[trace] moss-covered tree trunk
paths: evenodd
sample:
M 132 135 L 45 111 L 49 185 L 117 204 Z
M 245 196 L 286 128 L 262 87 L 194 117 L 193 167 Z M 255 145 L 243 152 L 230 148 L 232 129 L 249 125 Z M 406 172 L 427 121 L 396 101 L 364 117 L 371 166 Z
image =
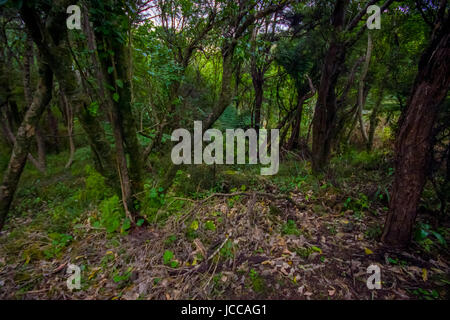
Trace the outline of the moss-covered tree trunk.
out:
M 20 11 L 23 20 L 42 57 L 51 68 L 59 84 L 60 88 L 67 98 L 69 103 L 74 110 L 85 132 L 93 154 L 93 158 L 96 170 L 104 176 L 107 180 L 108 184 L 117 189 L 118 181 L 110 146 L 106 139 L 104 131 L 98 118 L 90 113 L 88 100 L 86 96 L 82 91 L 76 72 L 72 67 L 73 65 L 70 50 L 64 40 L 67 36 L 67 30 L 65 26 L 66 13 L 66 9 L 70 2 L 68 1 L 55 1 L 44 25 L 41 21 L 38 12 L 28 3 L 24 3 Z
M 32 102 L 25 115 L 16 135 L 13 149 L 7 169 L 3 176 L 3 181 L 0 187 L 0 230 L 3 228 L 11 203 L 25 165 L 31 142 L 35 135 L 36 127 L 43 113 L 51 98 L 53 74 L 48 65 L 41 63 L 39 69 L 39 81 Z

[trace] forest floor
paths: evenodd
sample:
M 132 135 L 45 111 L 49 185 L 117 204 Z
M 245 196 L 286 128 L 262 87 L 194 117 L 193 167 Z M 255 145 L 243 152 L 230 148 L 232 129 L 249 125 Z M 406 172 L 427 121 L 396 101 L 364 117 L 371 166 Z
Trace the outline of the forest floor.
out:
M 387 211 L 388 189 L 392 173 L 390 162 L 382 157 L 358 160 L 359 154 L 353 154 L 334 165 L 339 175 L 331 173 L 322 179 L 309 176 L 306 161 L 301 168 L 291 162 L 282 165 L 279 175 L 269 178 L 251 176 L 251 181 L 232 183 L 237 176 L 247 177 L 245 172 L 227 172 L 234 177 L 222 180 L 232 185 L 226 190 L 211 190 L 189 196 L 168 195 L 154 214 L 154 223 L 117 232 L 109 232 L 94 222 L 102 209 L 94 204 L 77 211 L 71 200 L 76 190 L 83 189 L 86 178 L 82 173 L 82 161 L 70 170 L 58 169 L 57 179 L 26 175 L 15 201 L 15 209 L 5 229 L 0 235 L 0 299 L 449 299 L 450 272 L 448 245 L 450 230 L 448 225 L 434 230 L 436 216 L 425 210 L 419 217 L 418 237 L 407 250 L 393 250 L 383 247 L 379 240 Z M 381 268 L 382 289 L 369 291 L 366 282 L 368 277 L 367 268 L 374 263 Z M 81 267 L 81 288 L 70 291 L 65 282 L 69 276 L 66 271 L 70 263 Z

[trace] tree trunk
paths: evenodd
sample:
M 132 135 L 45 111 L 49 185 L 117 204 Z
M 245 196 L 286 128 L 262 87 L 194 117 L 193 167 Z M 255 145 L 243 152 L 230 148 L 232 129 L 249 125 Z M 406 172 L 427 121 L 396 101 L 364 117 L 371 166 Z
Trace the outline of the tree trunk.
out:
M 343 27 L 345 22 L 345 11 L 349 0 L 337 0 L 335 6 L 332 19 L 332 24 L 334 29 L 331 42 L 323 64 L 320 83 L 318 90 L 318 97 L 313 120 L 312 166 L 313 172 L 317 173 L 323 170 L 328 163 L 330 156 L 334 129 L 336 122 L 337 114 L 337 108 L 335 88 L 340 73 L 340 69 L 345 59 L 345 54 L 346 50 L 345 45 L 339 38 L 339 34 Z
M 287 150 L 291 150 L 295 148 L 300 147 L 301 143 L 301 125 L 303 110 L 303 105 L 305 101 L 311 98 L 315 95 L 316 91 L 311 79 L 308 75 L 306 75 L 309 85 L 310 92 L 302 95 L 301 88 L 297 89 L 298 93 L 297 94 L 298 98 L 297 109 L 297 113 L 295 123 L 293 127 L 290 139 L 287 146 Z
M 93 155 L 94 163 L 96 170 L 106 178 L 108 184 L 117 189 L 118 182 L 113 163 L 111 149 L 99 120 L 88 111 L 88 102 L 80 88 L 80 84 L 77 78 L 76 72 L 72 69 L 72 57 L 69 49 L 63 40 L 67 34 L 67 29 L 60 26 L 64 24 L 66 17 L 65 9 L 69 1 L 59 1 L 54 3 L 51 14 L 55 15 L 48 18 L 45 27 L 41 25 L 35 9 L 27 2 L 21 7 L 20 12 L 22 18 L 31 36 L 43 58 L 51 68 L 61 88 L 75 112 L 87 136 Z
M 384 86 L 382 83 L 381 86 L 378 91 L 378 96 L 372 111 L 370 118 L 370 123 L 368 136 L 367 149 L 369 151 L 371 151 L 373 147 L 373 143 L 375 132 L 377 126 L 379 121 L 378 119 L 378 115 L 381 105 L 383 98 L 384 90 Z
M 49 127 L 50 134 L 52 135 L 52 146 L 53 150 L 57 152 L 58 154 L 60 149 L 59 142 L 59 137 L 58 122 L 56 118 L 51 109 L 52 108 L 48 108 L 47 111 L 47 119 Z
M 69 158 L 65 166 L 65 168 L 70 168 L 73 162 L 75 151 L 75 146 L 73 136 L 73 128 L 74 124 L 73 120 L 73 113 L 71 108 L 64 93 L 61 90 L 60 95 L 62 105 L 64 112 L 63 114 L 65 115 L 66 121 L 67 132 L 69 140 Z
M 361 133 L 364 140 L 367 144 L 369 139 L 366 131 L 363 117 L 364 101 L 365 103 L 364 94 L 364 82 L 367 75 L 368 70 L 370 62 L 372 49 L 372 43 L 371 34 L 369 31 L 368 35 L 368 39 L 367 50 L 362 72 L 359 82 L 358 99 L 358 115 Z
M 31 76 L 31 68 L 33 61 L 33 44 L 31 38 L 28 36 L 25 42 L 25 47 L 23 67 L 23 77 L 24 95 L 26 106 L 28 109 L 32 102 Z M 35 132 L 35 138 L 37 145 L 37 149 L 39 165 L 39 171 L 45 172 L 46 166 L 46 158 L 45 141 L 39 126 L 37 122 Z
M 37 89 L 34 95 L 33 101 L 26 113 L 24 119 L 17 132 L 16 139 L 8 166 L 3 176 L 3 181 L 0 187 L 0 230 L 3 228 L 11 203 L 25 165 L 31 142 L 35 134 L 35 130 L 40 118 L 51 98 L 52 84 L 53 75 L 48 65 L 41 64 L 39 68 L 40 77 Z
M 260 128 L 261 122 L 261 110 L 263 99 L 263 81 L 260 76 L 260 72 L 256 71 L 255 75 L 252 71 L 252 76 L 253 84 L 255 92 L 255 98 L 254 119 L 254 127 L 258 133 Z
M 35 134 L 35 138 L 37 143 L 37 147 L 38 159 L 40 166 L 43 170 L 45 173 L 46 167 L 46 149 L 44 137 L 43 137 L 41 129 L 39 127 L 39 121 L 36 125 Z
M 127 52 L 127 48 L 122 45 L 111 43 L 110 39 L 106 39 L 101 33 L 96 33 L 95 38 L 102 44 L 100 64 L 101 66 L 101 72 L 97 74 L 97 79 L 98 83 L 105 95 L 104 99 L 106 104 L 112 126 L 115 143 L 116 165 L 120 180 L 121 192 L 125 211 L 128 218 L 134 223 L 137 212 L 135 209 L 136 194 L 142 191 L 142 156 L 138 139 L 137 138 L 137 132 L 131 107 L 131 80 L 129 76 Z M 115 88 L 118 98 L 113 101 L 110 93 L 102 88 L 104 80 L 111 86 Z M 115 53 L 112 57 L 106 54 L 109 48 Z M 108 72 L 108 66 L 113 66 L 113 72 Z M 129 166 L 127 162 L 128 155 Z
M 305 98 L 306 97 L 302 96 L 301 92 L 298 92 L 297 112 L 296 115 L 295 121 L 292 127 L 292 131 L 286 147 L 287 150 L 292 150 L 298 147 L 299 145 L 300 136 L 301 132 L 301 125 L 303 110 L 303 105 Z
M 16 142 L 16 139 L 10 127 L 7 119 L 3 119 L 5 120 L 2 123 L 2 130 L 8 143 L 13 147 Z M 41 167 L 39 161 L 35 159 L 31 153 L 28 153 L 27 158 L 30 162 L 36 169 L 42 173 L 45 173 L 45 169 Z
M 116 46 L 114 58 L 116 63 L 117 75 L 118 79 L 123 79 L 123 86 L 117 88 L 119 93 L 119 99 L 117 109 L 123 132 L 123 135 L 125 150 L 129 158 L 129 172 L 133 194 L 141 192 L 143 187 L 142 180 L 142 171 L 143 165 L 141 149 L 137 136 L 137 128 L 132 111 L 132 107 L 131 103 L 132 99 L 131 84 L 131 78 L 129 78 L 129 68 L 127 55 L 128 49 L 124 46 L 120 48 Z
M 31 70 L 30 70 L 32 63 L 33 60 L 32 41 L 30 37 L 27 37 L 25 44 L 24 60 L 23 65 L 23 76 L 24 96 L 27 107 L 31 105 L 32 101 L 31 78 L 30 73 L 31 75 Z
M 382 237 L 384 243 L 391 246 L 406 246 L 410 242 L 421 194 L 426 180 L 426 174 L 429 164 L 432 141 L 432 128 L 440 106 L 447 93 L 450 86 L 450 21 L 448 17 L 444 21 L 436 24 L 440 28 L 434 32 L 430 45 L 421 57 L 418 72 L 408 104 L 401 117 L 399 129 L 395 145 L 395 173 L 390 204 L 390 210 L 387 217 Z
M 203 122 L 202 126 L 204 131 L 210 128 L 214 123 L 222 114 L 226 108 L 230 105 L 232 98 L 232 82 L 233 64 L 232 62 L 235 45 L 234 43 L 229 43 L 231 44 L 226 44 L 222 50 L 222 79 L 221 90 L 219 100 L 213 110 Z

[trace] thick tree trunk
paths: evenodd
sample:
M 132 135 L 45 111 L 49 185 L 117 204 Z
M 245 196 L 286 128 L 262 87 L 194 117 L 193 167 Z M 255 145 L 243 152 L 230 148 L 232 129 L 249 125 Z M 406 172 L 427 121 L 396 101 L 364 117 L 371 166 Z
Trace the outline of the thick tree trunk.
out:
M 39 69 L 40 77 L 37 89 L 34 95 L 33 101 L 28 109 L 16 135 L 16 139 L 11 156 L 8 167 L 3 176 L 3 181 L 0 187 L 0 231 L 3 227 L 22 172 L 25 165 L 31 142 L 35 134 L 35 130 L 40 118 L 51 98 L 52 84 L 53 75 L 48 65 L 41 64 Z
M 127 54 L 128 50 L 125 46 L 117 44 L 113 44 L 100 33 L 94 35 L 102 45 L 101 56 L 104 57 L 100 59 L 101 71 L 97 74 L 97 78 L 99 86 L 105 94 L 104 98 L 107 108 L 112 126 L 115 143 L 116 165 L 120 180 L 121 192 L 125 211 L 129 219 L 134 223 L 137 212 L 134 204 L 136 200 L 135 194 L 141 192 L 142 188 L 142 156 L 138 139 L 137 138 L 137 132 L 131 107 L 131 81 L 127 65 L 128 61 Z M 103 85 L 104 80 L 111 86 L 115 88 L 119 98 L 114 101 L 107 90 L 104 90 Z M 109 49 L 113 50 L 115 56 L 111 57 L 105 53 Z M 108 72 L 108 66 L 113 66 L 113 72 Z M 127 162 L 128 155 L 129 165 Z
M 331 149 L 334 129 L 336 122 L 337 114 L 337 108 L 335 88 L 345 57 L 346 50 L 345 45 L 339 38 L 339 34 L 343 27 L 345 22 L 345 11 L 348 4 L 348 0 L 337 0 L 335 6 L 332 19 L 332 24 L 335 29 L 332 38 L 322 69 L 320 84 L 318 90 L 318 97 L 313 122 L 312 168 L 315 173 L 322 171 L 328 163 L 331 153 Z
M 133 194 L 141 192 L 143 187 L 142 180 L 142 173 L 143 163 L 141 149 L 137 136 L 137 128 L 132 111 L 132 107 L 131 103 L 132 99 L 131 84 L 131 80 L 129 77 L 129 68 L 127 55 L 128 49 L 124 46 L 121 48 L 116 47 L 114 58 L 116 62 L 117 75 L 118 79 L 123 79 L 123 86 L 117 88 L 119 93 L 119 99 L 117 109 L 123 132 L 123 137 L 125 150 L 129 158 L 129 172 Z
M 395 173 L 390 204 L 390 210 L 387 217 L 382 237 L 384 243 L 391 246 L 406 246 L 410 242 L 421 194 L 426 180 L 426 174 L 429 163 L 432 141 L 432 129 L 439 107 L 446 95 L 450 86 L 450 21 L 448 16 L 445 21 L 437 24 L 441 28 L 433 35 L 431 44 L 423 54 L 419 64 L 419 69 L 408 104 L 401 117 L 399 130 L 395 146 Z

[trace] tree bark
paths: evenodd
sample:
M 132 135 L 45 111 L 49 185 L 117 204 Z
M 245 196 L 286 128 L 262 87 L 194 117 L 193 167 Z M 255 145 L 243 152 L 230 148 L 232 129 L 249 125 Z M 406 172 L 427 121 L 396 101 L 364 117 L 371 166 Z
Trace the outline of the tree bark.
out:
M 52 108 L 48 108 L 47 111 L 47 120 L 49 127 L 50 134 L 52 135 L 52 146 L 56 153 L 59 153 L 60 148 L 59 143 L 59 139 L 58 122 L 56 118 L 51 109 Z
M 301 146 L 301 125 L 303 110 L 303 106 L 306 100 L 307 100 L 314 96 L 316 92 L 316 90 L 312 82 L 312 81 L 308 75 L 306 75 L 308 81 L 310 92 L 303 94 L 301 89 L 299 87 L 297 95 L 298 96 L 297 109 L 297 113 L 295 122 L 292 128 L 292 133 L 287 145 L 287 150 L 291 150 Z
M 33 101 L 28 109 L 16 135 L 16 139 L 11 156 L 8 167 L 4 173 L 2 185 L 0 187 L 0 230 L 3 228 L 11 203 L 25 165 L 31 142 L 35 134 L 35 130 L 40 118 L 51 98 L 53 74 L 47 64 L 41 64 L 39 68 L 40 77 L 37 89 L 34 95 Z
M 258 133 L 261 125 L 261 111 L 263 99 L 263 74 L 262 76 L 260 70 L 253 70 L 252 73 L 252 80 L 255 92 L 255 97 L 254 118 L 254 127 Z
M 347 0 L 337 0 L 335 6 L 332 18 L 332 24 L 334 29 L 331 42 L 323 64 L 320 83 L 318 90 L 318 97 L 313 122 L 312 168 L 315 173 L 322 171 L 328 163 L 331 154 L 332 136 L 336 122 L 337 107 L 335 89 L 340 72 L 341 67 L 345 59 L 346 48 L 344 43 L 339 39 L 340 34 L 345 22 L 345 11 L 349 1 Z
M 43 171 L 44 173 L 46 169 L 46 150 L 45 141 L 41 130 L 39 127 L 39 121 L 36 125 L 35 133 L 35 137 L 37 144 L 37 151 L 39 164 Z
M 73 128 L 74 124 L 73 120 L 73 113 L 71 107 L 68 102 L 66 97 L 62 91 L 61 90 L 60 95 L 60 96 L 62 104 L 62 108 L 64 109 L 64 113 L 63 114 L 65 115 L 66 121 L 67 132 L 69 140 L 69 158 L 65 166 L 66 169 L 71 167 L 72 164 L 74 159 L 75 150 L 75 146 L 73 136 Z
M 22 18 L 33 40 L 46 63 L 50 66 L 61 88 L 75 112 L 87 136 L 93 155 L 94 163 L 96 170 L 106 178 L 108 184 L 117 189 L 118 182 L 113 163 L 111 149 L 109 144 L 106 139 L 104 131 L 99 121 L 88 109 L 88 101 L 81 89 L 76 73 L 71 66 L 73 65 L 70 50 L 64 42 L 64 38 L 67 37 L 67 29 L 60 27 L 65 25 L 66 14 L 65 11 L 70 1 L 55 1 L 44 25 L 42 23 L 36 10 L 27 2 L 21 7 L 20 12 Z
M 372 49 L 372 43 L 371 34 L 372 33 L 368 32 L 368 40 L 366 56 L 361 75 L 359 82 L 358 99 L 358 115 L 361 133 L 364 140 L 367 144 L 369 139 L 366 130 L 363 117 L 364 101 L 365 103 L 364 94 L 364 84 L 367 74 L 370 62 Z
M 426 181 L 426 173 L 429 165 L 432 142 L 432 131 L 434 122 L 440 106 L 447 93 L 450 86 L 450 21 L 448 15 L 444 21 L 436 22 L 436 29 L 433 34 L 431 43 L 422 56 L 419 65 L 418 72 L 407 106 L 401 116 L 399 129 L 395 145 L 395 173 L 390 204 L 390 210 L 387 217 L 382 237 L 384 243 L 391 246 L 400 247 L 408 245 L 411 239 L 418 206 L 423 188 Z
M 9 125 L 8 121 L 5 118 L 2 124 L 2 130 L 8 143 L 13 147 L 16 142 L 16 139 Z M 36 169 L 42 173 L 45 173 L 45 169 L 41 167 L 39 161 L 35 159 L 31 153 L 28 153 L 27 158 L 30 162 Z

